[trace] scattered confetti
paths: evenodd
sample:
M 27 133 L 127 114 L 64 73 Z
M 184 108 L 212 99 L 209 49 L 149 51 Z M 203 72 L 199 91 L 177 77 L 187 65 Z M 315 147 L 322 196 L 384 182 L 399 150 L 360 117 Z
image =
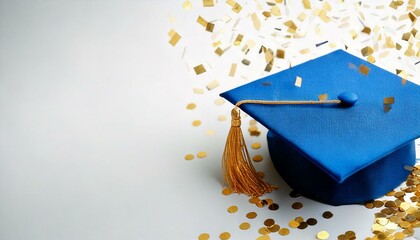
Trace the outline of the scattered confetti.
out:
M 322 215 L 325 219 L 329 219 L 333 217 L 333 213 L 329 211 L 325 211 Z
M 206 240 L 210 239 L 210 235 L 207 233 L 203 233 L 198 236 L 198 240 Z
M 326 231 L 322 231 L 318 232 L 316 236 L 317 236 L 317 239 L 321 240 L 325 240 L 329 238 L 329 233 Z
M 221 240 L 227 240 L 231 238 L 231 234 L 228 232 L 224 232 L 220 234 L 219 237 Z
M 359 72 L 367 76 L 369 74 L 370 68 L 362 64 L 359 66 Z
M 213 7 L 214 5 L 214 0 L 203 0 L 203 7 Z
M 302 83 L 302 78 L 298 76 L 297 75 L 295 82 L 295 86 L 297 87 L 301 87 Z
M 206 70 L 205 67 L 201 64 L 194 67 L 195 74 L 196 73 L 198 75 L 203 73 L 207 71 Z
M 226 210 L 230 213 L 236 213 L 238 211 L 238 207 L 236 206 L 231 206 Z
M 168 33 L 171 38 L 169 41 L 169 43 L 173 46 L 174 46 L 178 43 L 181 38 L 181 36 L 176 32 L 172 29 L 169 33 Z
M 282 236 L 286 236 L 290 234 L 290 230 L 286 228 L 282 228 L 279 230 L 279 234 Z
M 248 230 L 250 228 L 250 224 L 248 222 L 244 222 L 240 224 L 239 227 L 241 230 Z
M 214 80 L 212 81 L 206 85 L 207 90 L 211 91 L 212 90 L 218 87 L 219 86 L 220 86 L 219 82 L 216 80 Z
M 252 149 L 257 149 L 261 148 L 261 144 L 259 143 L 253 143 L 251 146 Z
M 192 123 L 193 126 L 196 127 L 197 127 L 201 125 L 201 121 L 199 120 L 194 120 Z
M 194 103 L 189 103 L 186 107 L 188 110 L 192 110 L 196 108 L 196 104 Z
M 250 212 L 246 214 L 246 217 L 249 219 L 253 219 L 257 217 L 257 213 L 253 212 Z
M 237 64 L 235 63 L 234 62 L 231 66 L 229 73 L 230 78 L 231 77 L 234 77 L 236 70 Z
M 193 160 L 195 158 L 194 155 L 190 154 L 186 154 L 188 155 L 185 155 L 184 159 L 190 161 L 188 160 Z
M 200 158 L 205 158 L 207 155 L 207 153 L 203 151 L 201 151 L 197 153 L 197 157 Z
M 259 155 L 255 155 L 253 158 L 253 161 L 256 162 L 261 162 L 263 160 L 263 156 Z

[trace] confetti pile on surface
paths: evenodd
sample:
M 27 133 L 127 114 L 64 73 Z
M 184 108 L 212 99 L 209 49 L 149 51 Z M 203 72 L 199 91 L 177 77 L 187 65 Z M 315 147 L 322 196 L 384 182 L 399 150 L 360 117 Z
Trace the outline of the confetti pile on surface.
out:
M 214 107 L 223 106 L 225 101 L 218 97 L 219 93 L 231 88 L 294 66 L 340 48 L 396 74 L 400 76 L 403 85 L 409 80 L 416 80 L 414 76 L 419 76 L 420 50 L 420 40 L 419 25 L 420 9 L 416 0 L 364 2 L 324 1 L 305 0 L 301 1 L 272 0 L 236 1 L 232 0 L 222 1 L 207 0 L 199 1 L 184 0 L 180 7 L 192 18 L 189 24 L 177 23 L 175 18 L 171 16 L 171 29 L 169 33 L 169 43 L 172 47 L 180 50 L 180 60 L 185 63 L 186 71 L 190 72 L 192 92 L 196 97 L 214 103 Z M 420 167 L 415 167 L 403 188 L 390 193 L 383 199 L 367 203 L 364 207 L 381 211 L 375 214 L 373 225 L 365 227 L 372 229 L 372 236 L 365 239 L 403 239 L 414 234 L 414 229 L 420 226 L 420 210 L 417 205 L 420 197 Z M 275 234 L 280 237 L 289 235 L 293 231 L 299 231 L 316 225 L 322 221 L 334 221 L 334 214 L 330 211 L 324 211 L 321 216 L 312 216 L 305 219 L 300 216 L 288 220 L 288 225 L 281 226 L 277 222 L 281 214 L 259 221 L 258 227 L 259 239 L 268 239 Z M 254 140 L 262 135 L 255 120 L 249 120 L 248 132 L 253 144 L 249 146 L 256 167 L 265 160 L 264 154 L 257 151 L 264 147 L 264 140 Z M 192 113 L 191 125 L 197 129 L 209 127 L 198 118 L 212 119 L 209 115 L 199 111 L 196 103 L 189 101 L 186 105 L 186 110 Z M 249 198 L 249 203 L 261 209 L 275 212 L 282 208 L 272 198 Z M 356 239 L 356 233 L 350 230 L 337 236 L 331 236 L 327 229 L 319 229 L 312 239 Z M 254 222 L 247 221 L 258 218 L 257 212 L 249 212 L 243 215 L 243 222 L 237 227 L 242 231 L 253 231 Z M 383 96 L 384 113 L 390 111 L 395 99 L 391 96 Z M 364 65 L 357 66 L 349 62 L 349 68 L 368 76 L 370 68 Z M 189 161 L 207 156 L 207 152 L 201 151 L 196 154 L 187 153 L 183 158 Z M 296 201 L 288 207 L 295 211 L 306 211 L 303 202 Z M 213 238 L 230 239 L 232 235 L 228 232 L 213 233 Z M 227 121 L 227 117 L 223 111 L 213 118 L 219 122 Z M 298 88 L 305 84 L 305 80 L 297 75 L 294 85 Z M 193 28 L 197 35 L 191 36 L 183 34 L 185 27 Z M 231 206 L 226 209 L 229 214 L 238 214 L 238 206 Z M 210 233 L 198 233 L 198 239 L 210 239 Z M 216 135 L 214 130 L 208 128 L 204 133 L 208 136 Z M 327 93 L 317 96 L 321 102 L 329 98 Z M 222 192 L 226 197 L 233 192 L 225 187 Z M 289 198 L 298 198 L 300 194 L 292 191 Z M 192 41 L 200 41 L 199 48 L 188 43 Z

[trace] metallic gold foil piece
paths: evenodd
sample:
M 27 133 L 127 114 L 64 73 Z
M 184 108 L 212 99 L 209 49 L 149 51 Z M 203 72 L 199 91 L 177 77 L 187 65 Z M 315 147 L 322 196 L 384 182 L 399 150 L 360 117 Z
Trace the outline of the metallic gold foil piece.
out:
M 208 22 L 206 26 L 206 31 L 211 32 L 213 32 L 215 24 L 210 22 Z
M 273 6 L 270 10 L 271 14 L 273 14 L 275 16 L 279 16 L 281 15 L 281 11 L 279 7 L 276 5 L 277 6 Z
M 219 115 L 217 119 L 219 120 L 217 121 L 226 121 L 227 120 L 227 116 L 225 115 Z
M 254 28 L 258 31 L 258 29 L 259 31 L 261 27 L 261 23 L 256 13 L 252 13 L 254 14 L 251 14 L 251 19 L 253 23 Z
M 208 26 L 207 25 L 207 21 L 205 19 L 200 16 L 198 16 L 197 20 L 197 24 L 198 23 L 204 27 Z
M 193 126 L 196 127 L 201 125 L 201 121 L 199 120 L 194 120 L 192 123 Z
M 368 76 L 370 69 L 370 68 L 362 64 L 360 64 L 359 68 L 359 72 L 367 76 Z
M 170 36 L 171 34 L 171 40 L 170 38 L 169 43 L 173 46 L 174 46 L 178 43 L 181 38 L 181 37 L 178 33 L 173 30 L 172 29 L 169 33 Z
M 239 227 L 241 230 L 248 230 L 250 227 L 250 223 L 246 222 L 244 222 L 240 224 Z
M 289 223 L 289 227 L 294 228 L 296 228 L 301 224 L 295 220 L 291 220 Z
M 214 7 L 214 0 L 203 0 L 203 7 Z
M 242 9 L 242 7 L 239 3 L 235 2 L 234 6 L 232 7 L 232 11 L 236 12 L 234 13 L 239 13 Z
M 302 0 L 302 3 L 305 9 L 311 9 L 311 5 L 310 0 Z
M 295 82 L 294 86 L 295 85 L 297 87 L 301 87 L 302 83 L 302 78 L 298 76 L 297 75 Z
M 201 64 L 194 67 L 195 74 L 196 73 L 198 75 L 202 74 L 202 73 L 206 72 L 206 70 L 204 66 L 202 65 L 204 64 Z
M 226 101 L 225 99 L 221 98 L 217 98 L 214 102 L 215 104 L 221 106 L 219 105 L 223 105 Z
M 182 5 L 183 9 L 187 11 L 191 9 L 192 7 L 192 5 L 190 1 L 189 0 L 185 0 L 187 1 L 184 1 Z
M 231 194 L 232 192 L 232 190 L 230 188 L 226 187 L 227 188 L 223 188 L 222 193 L 222 194 L 226 196 Z
M 385 97 L 383 101 L 383 104 L 394 104 L 395 102 L 395 101 L 394 97 Z M 398 198 L 397 195 L 396 197 Z
M 230 78 L 231 77 L 234 77 L 236 71 L 237 65 L 236 63 L 233 63 L 231 66 L 229 73 Z
M 249 219 L 253 219 L 257 217 L 257 213 L 255 212 L 248 212 L 246 215 L 247 218 Z
M 261 162 L 263 160 L 263 156 L 259 155 L 255 155 L 253 158 L 253 161 L 256 162 Z
M 365 57 L 373 54 L 373 49 L 369 46 L 367 46 L 362 49 L 361 50 L 362 55 L 365 56 Z
M 329 233 L 326 231 L 322 231 L 318 232 L 316 236 L 318 240 L 325 240 L 329 238 Z
M 286 236 L 290 234 L 290 230 L 287 228 L 282 228 L 279 230 L 279 234 L 282 236 Z
M 206 240 L 210 239 L 210 235 L 207 233 L 203 233 L 198 236 L 198 240 Z
M 367 58 L 367 60 L 368 62 L 373 64 L 374 62 L 375 64 L 376 60 L 372 55 L 369 55 Z
M 271 218 L 268 219 L 267 218 L 264 222 L 264 224 L 266 227 L 270 227 L 274 225 L 275 224 L 275 220 Z
M 276 57 L 279 58 L 284 59 L 285 55 L 285 51 L 281 49 L 277 49 L 276 53 Z
M 270 231 L 265 227 L 261 227 L 258 231 L 258 233 L 263 234 L 261 235 L 266 235 L 270 234 Z
M 188 110 L 192 110 L 196 108 L 196 104 L 194 103 L 189 103 L 186 107 Z
M 188 160 L 193 160 L 195 158 L 193 154 L 186 154 L 184 157 L 185 160 L 190 161 Z
M 221 240 L 227 240 L 231 238 L 231 234 L 228 232 L 224 232 L 220 234 L 219 237 Z
M 236 46 L 239 46 L 243 38 L 243 35 L 239 34 L 238 34 L 234 42 L 235 47 Z
M 251 146 L 252 149 L 257 149 L 261 148 L 261 144 L 256 142 L 257 143 L 253 143 Z
M 269 235 L 264 235 L 257 237 L 256 240 L 270 240 L 271 239 Z
M 197 88 L 193 88 L 193 92 L 196 94 L 204 94 L 204 90 L 202 89 Z
M 268 226 L 268 230 L 272 233 L 277 232 L 280 230 L 280 226 L 277 224 L 275 224 L 269 227 Z
M 211 91 L 212 90 L 220 86 L 219 82 L 216 80 L 214 80 L 212 81 L 206 85 L 207 90 Z
M 207 153 L 203 151 L 201 151 L 197 153 L 197 157 L 200 158 L 205 158 L 207 155 Z
M 297 18 L 298 18 L 298 21 L 299 19 L 302 23 L 307 17 L 307 15 L 303 12 L 299 14 Z
M 228 207 L 227 211 L 230 213 L 236 213 L 238 211 L 238 207 L 234 205 L 229 207 Z
M 324 101 L 328 99 L 328 94 L 324 93 L 326 94 L 321 94 L 318 96 L 318 100 L 320 101 Z

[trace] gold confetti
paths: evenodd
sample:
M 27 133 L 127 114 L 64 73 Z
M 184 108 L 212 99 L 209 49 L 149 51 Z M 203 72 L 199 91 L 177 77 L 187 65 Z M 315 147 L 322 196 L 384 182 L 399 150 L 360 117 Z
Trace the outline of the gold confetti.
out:
M 321 94 L 318 96 L 318 100 L 320 101 L 324 101 L 328 99 L 328 94 L 324 93 L 326 94 Z
M 225 99 L 221 98 L 217 98 L 214 102 L 215 104 L 221 106 L 219 105 L 223 105 L 226 101 Z
M 192 123 L 193 126 L 196 127 L 201 125 L 201 121 L 199 120 L 194 120 Z
M 214 80 L 212 81 L 206 85 L 207 90 L 211 91 L 212 90 L 216 88 L 220 85 L 218 81 L 216 80 Z
M 196 94 L 204 94 L 204 90 L 203 89 L 193 88 L 193 92 Z
M 333 217 L 333 213 L 329 211 L 325 211 L 322 215 L 325 219 L 329 219 Z
M 259 30 L 261 27 L 261 23 L 256 13 L 254 13 L 251 15 L 251 19 L 253 23 L 253 25 L 256 30 Z
M 249 219 L 253 219 L 257 217 L 257 213 L 253 212 L 250 212 L 246 214 L 246 217 Z
M 233 0 L 226 0 L 226 3 L 232 7 L 235 5 L 235 1 Z
M 298 76 L 297 75 L 295 82 L 295 86 L 297 87 L 301 87 L 302 83 L 302 78 Z
M 196 73 L 198 75 L 203 73 L 207 71 L 206 70 L 204 66 L 202 65 L 204 64 L 201 64 L 194 67 L 195 74 Z
M 371 33 L 371 29 L 370 28 L 365 26 L 362 31 L 364 33 L 368 34 L 369 35 Z
M 214 1 L 212 0 L 203 0 L 203 7 L 213 7 L 214 5 Z
M 203 18 L 200 16 L 198 16 L 197 21 L 198 23 L 204 27 L 208 26 L 207 25 L 207 21 Z
M 270 227 L 274 225 L 275 223 L 274 219 L 268 218 L 270 219 L 266 219 L 264 222 L 264 225 L 268 227 Z
M 275 224 L 269 227 L 268 226 L 268 230 L 272 233 L 277 232 L 280 230 L 280 226 L 277 224 Z
M 372 55 L 369 55 L 367 58 L 367 60 L 368 62 L 373 64 L 374 62 L 375 64 L 376 60 Z
M 289 227 L 294 228 L 296 228 L 301 224 L 295 220 L 291 220 L 289 223 Z
M 226 115 L 219 115 L 218 117 L 218 121 L 226 121 L 227 119 Z
M 395 98 L 393 97 L 385 97 L 384 100 L 383 104 L 394 104 L 395 100 Z
M 198 240 L 209 240 L 210 239 L 210 235 L 207 233 L 203 233 L 198 236 Z
M 281 15 L 281 11 L 279 7 L 277 6 L 273 6 L 270 10 L 271 14 L 273 14 L 275 16 L 279 16 Z
M 226 240 L 230 239 L 231 235 L 229 232 L 224 232 L 220 234 L 219 237 L 221 240 Z
M 239 34 L 238 35 L 235 40 L 234 43 L 235 46 L 241 45 L 240 44 L 243 38 L 243 35 Z
M 308 52 L 311 51 L 307 48 L 303 48 L 305 49 L 301 49 L 299 52 L 302 54 L 310 53 Z
M 206 26 L 206 31 L 211 32 L 213 32 L 215 24 L 208 22 Z
M 402 85 L 406 85 L 407 81 L 405 78 L 402 78 L 401 81 Z
M 255 155 L 253 158 L 253 161 L 256 162 L 261 162 L 263 160 L 263 156 L 259 155 Z
M 279 230 L 279 234 L 282 236 L 286 236 L 290 234 L 290 230 L 286 228 L 282 228 Z
M 234 62 L 231 66 L 229 73 L 230 78 L 231 77 L 234 77 L 236 70 L 237 64 L 235 63 Z
M 186 107 L 188 110 L 192 110 L 196 108 L 196 104 L 194 103 L 189 103 Z
M 171 38 L 169 42 L 172 46 L 174 46 L 178 43 L 181 38 L 181 36 L 176 32 L 172 29 L 168 34 L 169 34 Z
M 366 48 L 361 49 L 361 52 L 364 57 L 365 55 L 365 57 L 373 54 L 373 49 L 369 46 L 364 47 Z
M 226 196 L 231 194 L 232 192 L 232 190 L 230 188 L 226 187 L 227 188 L 223 188 L 222 193 L 223 195 L 227 195 Z
M 292 208 L 296 210 L 301 209 L 303 206 L 304 205 L 300 202 L 296 202 L 292 204 Z
M 248 66 L 250 63 L 251 62 L 247 59 L 243 59 L 242 62 L 244 65 Z
M 283 24 L 288 27 L 288 32 L 293 33 L 295 33 L 297 29 L 297 27 L 293 21 L 291 20 L 287 21 Z
M 183 6 L 182 4 L 183 9 L 187 11 L 191 9 L 192 7 L 192 5 L 190 1 L 189 0 L 185 0 L 187 1 L 184 1 Z
M 238 207 L 234 205 L 229 207 L 228 207 L 227 211 L 230 213 L 236 213 L 238 211 Z
M 316 236 L 317 238 L 317 239 L 321 240 L 325 240 L 329 238 L 329 233 L 326 231 L 322 231 L 318 232 Z
M 197 153 L 197 157 L 200 158 L 205 158 L 207 155 L 207 153 L 203 151 L 201 151 Z
M 190 154 L 188 154 L 184 156 L 184 159 L 188 161 L 191 160 L 193 160 L 195 158 L 194 155 Z
M 259 143 L 253 143 L 251 146 L 252 149 L 257 149 L 261 148 L 261 144 Z
M 240 224 L 239 227 L 241 230 L 248 230 L 250 228 L 250 224 L 248 222 L 244 222 Z
M 302 22 L 307 18 L 307 15 L 306 14 L 302 12 L 302 14 L 301 12 L 297 18 Z
M 279 58 L 280 58 L 284 59 L 285 55 L 285 51 L 281 49 L 277 49 L 276 53 L 276 57 Z
M 368 76 L 370 69 L 370 68 L 362 64 L 360 64 L 359 68 L 359 72 L 367 76 Z
M 257 237 L 256 240 L 270 240 L 271 239 L 269 235 L 264 235 Z M 267 234 L 269 234 L 268 232 Z
M 302 0 L 302 3 L 305 9 L 311 9 L 311 5 L 310 0 Z
M 242 7 L 239 3 L 235 2 L 234 7 L 233 5 L 232 9 L 235 13 L 239 13 L 242 9 Z
M 261 227 L 258 231 L 258 233 L 263 234 L 261 235 L 266 235 L 270 234 L 270 231 L 265 227 Z

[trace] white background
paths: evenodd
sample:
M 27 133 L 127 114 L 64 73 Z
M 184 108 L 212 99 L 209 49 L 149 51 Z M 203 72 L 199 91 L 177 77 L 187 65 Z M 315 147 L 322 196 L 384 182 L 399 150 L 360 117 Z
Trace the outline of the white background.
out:
M 222 196 L 221 189 L 220 157 L 229 123 L 217 121 L 217 116 L 230 113 L 230 105 L 215 106 L 218 93 L 269 73 L 241 73 L 248 79 L 222 80 L 227 75 L 232 59 L 221 61 L 222 74 L 214 71 L 211 76 L 197 76 L 187 68 L 203 63 L 207 65 L 216 57 L 209 57 L 204 61 L 199 52 L 187 49 L 189 61 L 180 61 L 184 45 L 204 49 L 203 40 L 196 31 L 201 27 L 194 21 L 201 11 L 209 11 L 196 2 L 192 11 L 183 11 L 181 2 L 169 1 L 132 1 L 128 0 L 74 1 L 4 1 L 0 2 L 0 240 L 105 239 L 196 239 L 199 234 L 207 232 L 216 240 L 221 232 L 229 231 L 234 239 L 255 239 L 266 218 L 273 218 L 284 228 L 293 217 L 316 217 L 320 223 L 304 230 L 293 229 L 290 236 L 272 235 L 272 239 L 314 239 L 319 230 L 329 230 L 332 239 L 348 230 L 353 230 L 362 239 L 371 235 L 370 230 L 375 213 L 357 205 L 334 207 L 318 203 L 304 198 L 292 199 L 288 196 L 289 191 L 272 167 L 265 144 L 263 127 L 259 126 L 263 133 L 258 139 L 247 136 L 249 143 L 257 141 L 264 145 L 259 151 L 251 150 L 251 154 L 262 154 L 266 159 L 255 167 L 265 171 L 268 179 L 282 188 L 268 196 L 280 204 L 280 209 L 274 212 L 264 208 L 260 209 L 250 204 L 245 196 Z M 202 96 L 192 93 L 193 86 L 203 88 L 213 77 L 224 83 L 221 87 Z M 242 232 L 238 227 L 248 211 L 257 211 L 258 217 L 250 221 L 252 228 Z M 167 33 L 173 27 L 183 37 L 176 47 L 169 46 Z M 184 160 L 184 154 L 205 151 L 209 154 L 205 159 Z M 298 211 L 291 209 L 290 205 L 297 200 L 304 203 L 304 208 Z M 334 212 L 334 219 L 324 220 L 320 214 L 327 210 Z M 184 106 L 193 101 L 199 106 L 193 111 L 187 111 Z M 230 215 L 225 209 L 236 204 L 240 211 Z M 198 128 L 191 127 L 191 121 L 199 119 L 204 123 Z M 214 136 L 205 135 L 208 130 L 216 131 Z M 396 63 L 383 61 L 384 68 Z M 332 49 L 325 49 L 315 54 L 327 52 Z M 171 23 L 170 16 L 176 21 Z

